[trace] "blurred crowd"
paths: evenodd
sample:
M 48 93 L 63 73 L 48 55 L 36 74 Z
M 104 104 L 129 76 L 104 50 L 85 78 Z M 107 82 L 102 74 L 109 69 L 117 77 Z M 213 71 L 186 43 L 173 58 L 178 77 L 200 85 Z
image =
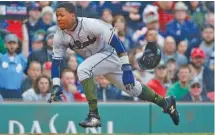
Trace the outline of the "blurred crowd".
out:
M 75 3 L 78 17 L 84 17 L 97 18 L 113 25 L 116 29 L 116 34 L 123 43 L 128 51 L 130 60 L 135 78 L 152 89 L 157 93 L 162 96 L 174 95 L 178 101 L 191 102 L 210 102 L 214 101 L 214 2 L 199 2 L 195 1 L 187 2 L 177 2 L 167 1 L 151 2 L 125 1 L 127 2 L 118 1 L 100 2 L 80 1 Z M 52 85 L 51 78 L 52 55 L 52 51 L 53 37 L 58 27 L 56 23 L 55 11 L 58 3 L 57 1 L 42 1 L 36 2 L 32 1 L 20 2 L 11 2 L 0 2 L 0 17 L 5 16 L 5 19 L 0 19 L 0 101 L 16 100 L 29 101 L 45 101 L 49 98 Z M 61 100 L 64 102 L 86 102 L 86 98 L 82 87 L 77 76 L 77 66 L 85 60 L 73 51 L 68 49 L 61 67 L 61 79 L 63 91 Z M 103 76 L 95 76 L 97 98 L 101 101 L 138 101 L 138 98 L 133 98 L 113 85 Z M 136 60 L 142 55 L 145 46 L 149 42 L 157 42 L 162 52 L 162 58 L 159 65 L 153 70 L 142 70 L 138 65 Z M 10 17 L 9 12 L 7 7 L 20 7 L 19 15 L 22 15 L 23 19 L 16 19 L 18 15 L 14 15 Z

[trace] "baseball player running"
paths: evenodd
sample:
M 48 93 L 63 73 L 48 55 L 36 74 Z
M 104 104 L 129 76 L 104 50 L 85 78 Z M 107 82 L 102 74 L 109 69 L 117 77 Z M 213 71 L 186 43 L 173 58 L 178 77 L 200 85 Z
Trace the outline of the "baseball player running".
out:
M 59 28 L 54 37 L 53 50 L 53 57 L 51 75 L 52 73 L 53 88 L 51 96 L 49 100 L 50 103 L 59 99 L 58 97 L 62 94 L 62 90 L 60 86 L 60 64 L 68 47 L 71 49 L 85 58 L 85 59 L 78 67 L 77 71 L 78 77 L 83 87 L 89 106 L 89 113 L 86 119 L 80 122 L 79 125 L 85 128 L 90 127 L 98 127 L 102 125 L 98 111 L 97 100 L 95 92 L 95 86 L 94 77 L 100 75 L 104 76 L 112 83 L 116 86 L 123 90 L 131 96 L 154 103 L 162 108 L 164 113 L 169 114 L 173 121 L 176 126 L 179 122 L 179 115 L 177 111 L 175 98 L 172 96 L 164 98 L 154 93 L 151 89 L 137 81 L 135 79 L 132 72 L 132 68 L 129 63 L 129 59 L 127 53 L 123 44 L 114 33 L 114 28 L 110 25 L 102 21 L 97 19 L 77 17 L 74 5 L 69 2 L 63 2 L 58 5 L 56 11 L 56 15 Z M 143 64 L 141 66 L 150 67 L 150 64 L 156 64 L 160 62 L 156 60 L 160 55 L 157 47 L 155 52 L 149 48 L 143 56 L 139 64 Z

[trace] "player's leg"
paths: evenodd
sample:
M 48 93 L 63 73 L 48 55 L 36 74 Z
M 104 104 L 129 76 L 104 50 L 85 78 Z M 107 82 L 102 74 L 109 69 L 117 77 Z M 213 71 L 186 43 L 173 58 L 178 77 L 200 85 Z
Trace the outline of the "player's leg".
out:
M 122 73 L 120 70 L 119 72 L 111 73 L 105 75 L 106 78 L 112 83 L 116 86 L 120 88 L 122 90 L 123 90 L 131 96 L 134 97 L 138 97 L 140 99 L 155 103 L 157 105 L 161 107 L 163 107 L 165 103 L 165 99 L 161 96 L 160 96 L 157 94 L 152 90 L 145 85 L 141 85 L 139 81 L 135 81 L 135 86 L 133 90 L 126 90 L 123 84 L 122 79 Z
M 83 127 L 92 127 L 101 126 L 100 118 L 99 116 L 97 104 L 97 100 L 95 91 L 95 87 L 94 76 L 107 74 L 107 73 L 115 71 L 116 69 L 117 60 L 115 60 L 114 50 L 112 48 L 112 50 L 100 53 L 98 53 L 88 58 L 80 64 L 77 71 L 78 77 L 83 87 L 86 97 L 88 101 L 89 107 L 89 114 L 87 118 L 83 121 L 78 124 Z
M 117 71 L 119 72 L 111 73 L 104 76 L 111 82 L 118 87 L 123 90 L 131 96 L 133 97 L 137 97 L 142 100 L 146 100 L 147 101 L 152 102 L 161 107 L 165 113 L 168 113 L 171 117 L 173 121 L 177 126 L 179 122 L 179 115 L 176 108 L 176 105 L 174 97 L 170 96 L 170 97 L 163 98 L 163 97 L 155 93 L 155 92 L 145 85 L 141 85 L 139 81 L 135 81 L 135 87 L 131 90 L 126 90 L 123 84 L 122 79 L 122 73 L 121 71 Z

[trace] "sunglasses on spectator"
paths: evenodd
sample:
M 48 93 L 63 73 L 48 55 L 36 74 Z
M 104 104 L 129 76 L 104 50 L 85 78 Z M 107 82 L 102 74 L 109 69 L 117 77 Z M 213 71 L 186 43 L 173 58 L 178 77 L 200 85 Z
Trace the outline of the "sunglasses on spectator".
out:
M 193 88 L 200 88 L 200 84 L 194 84 L 190 87 Z

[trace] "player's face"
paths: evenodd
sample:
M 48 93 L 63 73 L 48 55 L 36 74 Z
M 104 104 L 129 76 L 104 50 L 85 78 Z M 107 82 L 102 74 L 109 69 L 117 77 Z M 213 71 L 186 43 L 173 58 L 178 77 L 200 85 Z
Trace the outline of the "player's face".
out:
M 62 30 L 69 29 L 71 29 L 75 23 L 76 18 L 75 14 L 71 13 L 70 13 L 64 8 L 59 8 L 56 10 L 56 14 L 58 25 Z

